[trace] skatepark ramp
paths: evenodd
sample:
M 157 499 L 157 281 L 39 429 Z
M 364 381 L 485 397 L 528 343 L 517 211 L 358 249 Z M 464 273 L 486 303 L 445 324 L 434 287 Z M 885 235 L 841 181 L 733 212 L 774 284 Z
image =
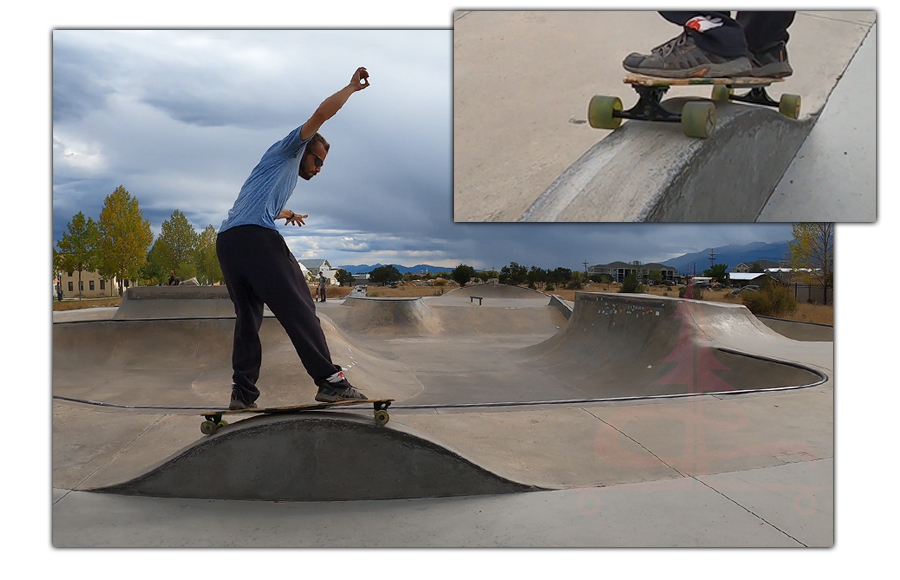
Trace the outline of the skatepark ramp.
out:
M 728 344 L 780 341 L 787 340 L 758 321 L 745 307 L 644 295 L 600 294 L 578 293 L 576 297 L 574 311 L 565 330 L 541 343 L 522 349 L 519 354 L 525 364 L 592 397 L 601 398 L 664 396 L 705 393 L 720 393 L 808 386 L 821 383 L 825 377 L 811 368 L 760 356 L 748 355 L 728 347 Z
M 559 176 L 517 221 L 557 222 L 682 222 L 755 221 L 813 126 L 816 117 L 807 116 L 795 121 L 765 108 L 731 103 L 716 103 L 718 118 L 716 131 L 707 139 L 685 138 L 678 123 L 628 122 L 593 146 Z M 680 111 L 687 98 L 672 98 L 662 103 L 669 110 Z
M 225 286 L 149 286 L 145 287 L 132 287 L 127 289 L 113 319 L 119 320 L 165 319 L 172 318 L 235 318 L 234 308 Z
M 510 481 L 475 465 L 458 454 L 411 433 L 389 427 L 377 427 L 369 420 L 347 413 L 328 412 L 321 415 L 255 417 L 223 428 L 216 434 L 187 447 L 141 476 L 120 484 L 90 490 L 125 495 L 212 499 L 295 501 L 337 501 L 441 497 L 534 491 L 540 488 Z

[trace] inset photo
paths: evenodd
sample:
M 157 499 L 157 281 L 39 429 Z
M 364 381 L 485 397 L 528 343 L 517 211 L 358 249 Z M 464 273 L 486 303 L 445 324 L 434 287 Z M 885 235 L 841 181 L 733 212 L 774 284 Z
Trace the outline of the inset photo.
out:
M 871 222 L 876 220 L 876 11 L 742 11 L 736 12 L 638 11 L 477 11 L 454 13 L 454 221 L 463 222 Z

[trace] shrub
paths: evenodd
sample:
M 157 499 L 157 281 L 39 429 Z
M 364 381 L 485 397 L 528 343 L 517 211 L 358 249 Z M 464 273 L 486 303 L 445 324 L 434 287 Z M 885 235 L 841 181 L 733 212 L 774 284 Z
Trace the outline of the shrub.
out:
M 758 292 L 741 293 L 742 302 L 754 315 L 771 316 L 778 317 L 795 311 L 798 305 L 797 301 L 789 287 L 767 280 L 760 287 Z

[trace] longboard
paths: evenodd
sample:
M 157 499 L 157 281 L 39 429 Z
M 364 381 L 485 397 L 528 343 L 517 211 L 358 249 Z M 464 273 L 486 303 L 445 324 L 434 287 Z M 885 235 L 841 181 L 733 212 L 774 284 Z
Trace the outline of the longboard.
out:
M 335 402 L 319 402 L 312 404 L 289 406 L 250 408 L 245 409 L 206 411 L 199 414 L 205 418 L 200 427 L 201 432 L 206 435 L 212 435 L 220 428 L 229 424 L 223 419 L 224 415 L 249 413 L 256 414 L 300 413 L 328 409 L 334 407 L 358 405 L 363 404 L 372 404 L 374 409 L 374 416 L 376 425 L 381 426 L 385 425 L 389 420 L 388 408 L 395 399 L 354 399 Z
M 596 95 L 591 99 L 588 109 L 588 120 L 592 128 L 615 130 L 620 126 L 623 119 L 680 123 L 685 134 L 692 137 L 706 138 L 714 131 L 717 119 L 715 103 L 735 101 L 778 108 L 780 113 L 791 119 L 799 119 L 801 100 L 799 95 L 783 94 L 777 102 L 767 95 L 766 87 L 785 79 L 766 77 L 692 78 L 665 78 L 630 73 L 622 81 L 630 85 L 638 94 L 639 99 L 636 106 L 624 111 L 619 97 Z M 693 86 L 712 85 L 711 100 L 698 98 L 684 104 L 680 112 L 673 112 L 663 107 L 661 103 L 663 97 L 671 86 Z M 750 89 L 743 94 L 734 92 L 742 89 Z

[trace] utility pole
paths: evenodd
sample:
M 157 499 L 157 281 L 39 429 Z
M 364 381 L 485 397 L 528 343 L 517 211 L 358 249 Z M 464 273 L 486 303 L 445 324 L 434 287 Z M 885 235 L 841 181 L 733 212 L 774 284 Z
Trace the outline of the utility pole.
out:
M 716 255 L 714 251 L 714 248 L 712 248 L 710 253 L 709 256 L 711 268 L 715 265 L 715 257 Z

